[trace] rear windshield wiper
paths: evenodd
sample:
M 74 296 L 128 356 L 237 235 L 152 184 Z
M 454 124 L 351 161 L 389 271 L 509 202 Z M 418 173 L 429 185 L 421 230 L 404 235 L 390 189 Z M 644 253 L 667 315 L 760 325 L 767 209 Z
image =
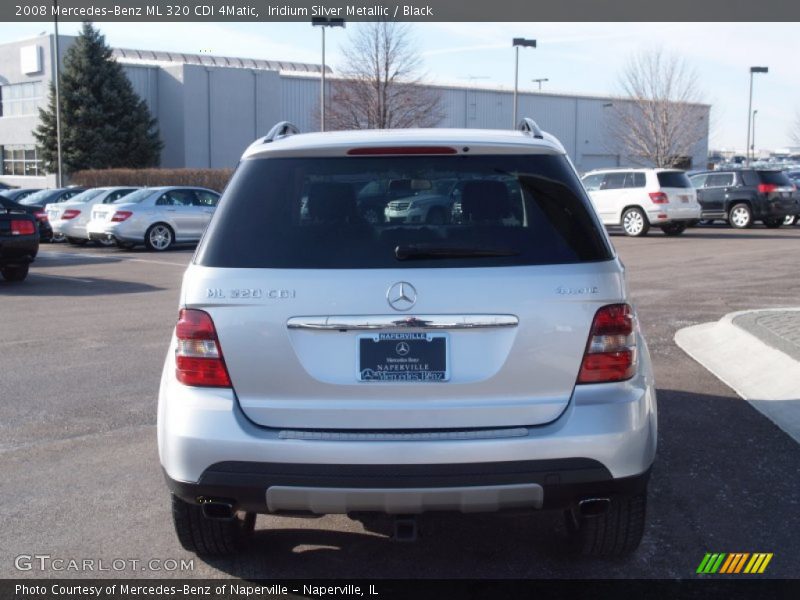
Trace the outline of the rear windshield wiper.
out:
M 408 245 L 400 245 L 395 248 L 395 256 L 397 260 L 406 260 L 436 258 L 461 258 L 484 257 L 502 257 L 519 255 L 520 251 L 510 248 L 470 246 L 457 246 L 433 244 L 412 244 Z

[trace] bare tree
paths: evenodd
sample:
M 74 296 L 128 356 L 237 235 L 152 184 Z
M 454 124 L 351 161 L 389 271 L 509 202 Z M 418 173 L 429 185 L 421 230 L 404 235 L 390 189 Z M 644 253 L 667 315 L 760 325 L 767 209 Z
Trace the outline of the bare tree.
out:
M 349 44 L 343 51 L 344 63 L 340 69 L 341 78 L 331 80 L 330 102 L 326 110 L 326 128 L 334 130 L 371 128 L 378 129 L 420 127 L 431 127 L 437 125 L 443 117 L 440 93 L 424 86 L 420 72 L 422 64 L 419 56 L 414 49 L 408 25 L 394 22 L 370 22 L 360 24 L 350 39 Z
M 682 166 L 688 157 L 693 156 L 699 143 L 707 136 L 709 125 L 706 118 L 706 107 L 700 104 L 703 95 L 699 92 L 696 73 L 679 57 L 666 54 L 660 49 L 634 54 L 620 75 L 620 87 L 625 97 L 612 103 L 612 117 L 609 122 L 610 136 L 617 152 L 636 164 L 664 167 Z
M 791 139 L 795 144 L 800 145 L 800 109 L 798 109 L 795 114 L 795 119 L 792 127 L 791 134 Z

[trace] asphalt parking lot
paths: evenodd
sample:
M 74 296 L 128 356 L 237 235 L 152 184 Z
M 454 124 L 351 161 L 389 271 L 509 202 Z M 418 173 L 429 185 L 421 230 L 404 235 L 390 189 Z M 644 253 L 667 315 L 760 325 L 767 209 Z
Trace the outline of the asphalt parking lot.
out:
M 258 516 L 257 530 L 248 553 L 233 560 L 195 561 L 192 572 L 124 570 L 96 573 L 16 571 L 16 556 L 42 554 L 65 559 L 191 559 L 179 546 L 172 530 L 167 493 L 158 464 L 155 427 L 158 378 L 177 310 L 181 275 L 192 254 L 191 247 L 158 254 L 44 244 L 27 282 L 0 285 L 0 515 L 4 542 L 0 547 L 0 576 L 163 576 L 357 578 L 431 577 L 524 578 L 555 577 L 692 578 L 705 552 L 772 552 L 774 556 L 765 577 L 798 577 L 799 540 L 795 524 L 800 503 L 800 446 L 683 352 L 672 341 L 677 328 L 714 320 L 731 311 L 799 305 L 800 228 L 735 230 L 709 227 L 693 229 L 674 239 L 655 232 L 640 240 L 614 234 L 613 241 L 627 267 L 629 283 L 653 357 L 659 393 L 659 451 L 650 486 L 649 527 L 639 551 L 629 559 L 613 561 L 576 560 L 567 553 L 561 514 L 427 515 L 420 519 L 421 537 L 415 544 L 389 541 L 389 520 L 363 524 L 341 516 L 295 519 Z

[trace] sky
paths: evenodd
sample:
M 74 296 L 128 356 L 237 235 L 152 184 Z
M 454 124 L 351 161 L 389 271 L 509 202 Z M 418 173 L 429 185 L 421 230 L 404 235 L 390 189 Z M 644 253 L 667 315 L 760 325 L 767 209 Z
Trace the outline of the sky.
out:
M 770 149 L 799 144 L 790 137 L 800 111 L 800 37 L 797 23 L 418 23 L 410 25 L 414 43 L 422 58 L 427 79 L 433 83 L 514 88 L 514 51 L 510 42 L 513 37 L 536 38 L 537 48 L 520 49 L 520 89 L 537 90 L 533 78 L 549 78 L 542 90 L 597 95 L 620 93 L 620 74 L 632 54 L 657 48 L 680 57 L 697 73 L 698 89 L 704 102 L 712 105 L 710 147 L 743 150 L 746 145 L 750 65 L 769 66 L 769 74 L 755 76 L 752 108 L 757 110 L 756 148 Z M 307 23 L 122 23 L 102 22 L 97 24 L 111 46 L 183 52 L 320 63 L 320 30 Z M 50 23 L 0 23 L 0 43 L 22 39 L 53 30 Z M 346 29 L 328 29 L 326 63 L 335 70 L 341 59 L 340 49 L 360 24 L 348 23 Z M 77 33 L 80 23 L 60 23 L 61 34 Z

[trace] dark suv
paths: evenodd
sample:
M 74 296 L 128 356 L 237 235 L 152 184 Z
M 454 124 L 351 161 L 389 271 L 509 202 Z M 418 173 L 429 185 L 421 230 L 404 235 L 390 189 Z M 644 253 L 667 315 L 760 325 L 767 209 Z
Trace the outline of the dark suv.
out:
M 776 170 L 747 169 L 701 172 L 691 176 L 691 181 L 697 191 L 697 197 L 702 209 L 702 220 L 726 219 L 733 228 L 748 228 L 757 220 L 762 221 L 766 227 L 776 228 L 782 225 L 786 216 L 798 213 L 794 194 L 795 186 L 784 172 Z

